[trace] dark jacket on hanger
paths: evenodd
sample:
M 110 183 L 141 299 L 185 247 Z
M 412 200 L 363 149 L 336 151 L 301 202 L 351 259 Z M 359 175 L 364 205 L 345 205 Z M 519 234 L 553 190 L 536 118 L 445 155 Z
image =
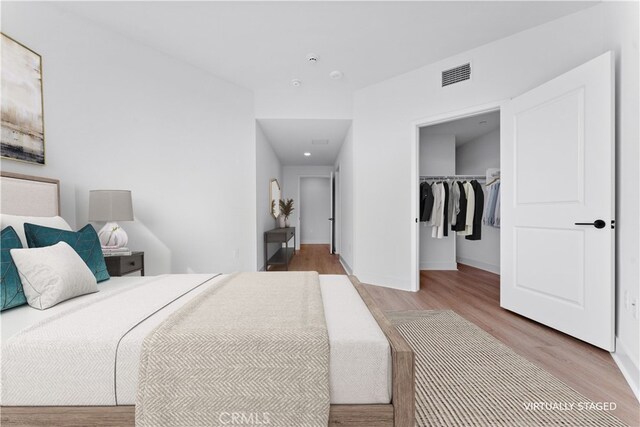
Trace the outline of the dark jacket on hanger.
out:
M 430 220 L 433 208 L 434 198 L 432 188 L 430 184 L 426 182 L 422 182 L 420 186 L 420 221 L 425 222 Z
M 448 211 L 449 197 L 450 197 L 449 192 L 449 185 L 447 182 L 443 182 L 444 192 L 445 190 L 444 209 L 444 214 L 443 223 L 444 225 L 443 236 L 448 236 L 448 219 L 449 215 Z
M 459 212 L 456 219 L 456 225 L 451 227 L 452 231 L 464 231 L 465 229 L 466 216 L 467 206 L 467 201 L 465 191 L 462 182 L 458 181 L 453 184 L 459 186 L 460 195 L 459 206 Z
M 466 240 L 481 240 L 482 219 L 484 207 L 484 195 L 482 185 L 477 182 L 479 181 L 473 180 L 471 184 L 473 188 L 475 197 L 475 204 L 473 224 L 473 231 L 471 235 L 465 236 Z

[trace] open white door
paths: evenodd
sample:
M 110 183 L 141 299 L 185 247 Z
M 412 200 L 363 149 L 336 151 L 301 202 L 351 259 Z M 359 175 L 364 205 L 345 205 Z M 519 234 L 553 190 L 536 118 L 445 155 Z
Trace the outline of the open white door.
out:
M 609 52 L 508 102 L 501 111 L 501 221 L 501 306 L 594 345 L 610 351 L 614 351 L 614 268 L 615 264 L 614 143 L 614 69 L 613 54 Z

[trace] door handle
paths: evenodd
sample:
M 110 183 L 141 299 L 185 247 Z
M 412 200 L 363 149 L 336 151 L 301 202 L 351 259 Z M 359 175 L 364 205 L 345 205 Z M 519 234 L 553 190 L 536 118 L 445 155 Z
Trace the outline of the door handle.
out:
M 589 225 L 593 226 L 598 229 L 601 229 L 605 227 L 606 226 L 606 222 L 604 220 L 598 219 L 591 223 L 575 223 L 575 225 Z
M 328 218 L 329 221 L 333 221 L 335 219 L 333 218 Z

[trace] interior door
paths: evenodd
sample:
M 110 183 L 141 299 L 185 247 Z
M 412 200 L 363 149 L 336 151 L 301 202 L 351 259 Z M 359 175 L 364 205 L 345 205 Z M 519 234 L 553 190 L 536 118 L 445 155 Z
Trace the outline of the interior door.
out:
M 330 233 L 330 245 L 329 249 L 331 254 L 335 253 L 335 176 L 334 172 L 331 172 L 330 185 L 330 192 L 331 190 L 330 199 L 330 215 L 329 219 Z
M 501 306 L 551 327 L 609 351 L 614 351 L 614 268 L 615 264 L 614 111 L 614 69 L 613 54 L 608 52 L 506 103 L 501 115 Z

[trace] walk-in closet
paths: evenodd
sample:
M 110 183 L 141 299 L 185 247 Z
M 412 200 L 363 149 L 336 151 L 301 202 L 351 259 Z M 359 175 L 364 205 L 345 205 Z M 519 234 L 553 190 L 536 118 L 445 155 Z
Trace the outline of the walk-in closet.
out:
M 500 111 L 487 113 L 420 128 L 419 153 L 420 190 L 418 196 L 420 200 L 419 253 L 420 270 L 458 270 L 458 263 L 499 274 L 500 267 Z

